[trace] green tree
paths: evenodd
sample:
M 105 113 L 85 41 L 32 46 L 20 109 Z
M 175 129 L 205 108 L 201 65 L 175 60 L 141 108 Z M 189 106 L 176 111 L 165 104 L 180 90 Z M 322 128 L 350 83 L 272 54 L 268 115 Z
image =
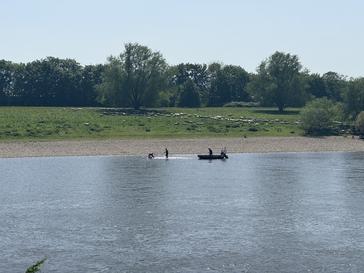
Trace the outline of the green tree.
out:
M 280 52 L 276 52 L 266 60 L 261 63 L 257 70 L 257 75 L 252 83 L 250 84 L 249 89 L 252 96 L 264 105 L 271 105 L 273 104 L 277 106 L 279 111 L 283 112 L 285 107 L 290 106 L 297 106 L 305 102 L 305 87 L 302 81 L 302 75 L 300 74 L 302 67 L 297 56 Z
M 334 129 L 334 122 L 342 119 L 343 114 L 341 105 L 334 102 L 325 98 L 318 98 L 320 99 L 315 99 L 310 102 L 302 109 L 301 114 L 301 125 L 307 135 L 317 135 L 329 133 Z
M 320 74 L 307 74 L 306 77 L 307 88 L 307 92 L 311 95 L 316 98 L 328 97 L 325 80 L 322 78 Z
M 153 106 L 157 100 L 160 91 L 162 91 L 165 84 L 165 74 L 167 67 L 165 60 L 159 52 L 153 52 L 148 47 L 140 45 L 136 43 L 129 43 L 125 45 L 125 51 L 118 57 L 110 57 L 108 60 L 109 62 L 104 74 L 104 79 L 99 87 L 100 95 L 99 97 L 100 101 L 108 105 L 117 106 L 130 106 L 138 110 L 142 106 Z
M 346 113 L 353 118 L 355 118 L 359 112 L 364 111 L 364 78 L 357 78 L 359 79 L 354 79 L 348 82 L 347 87 L 343 95 Z
M 178 71 L 177 66 L 170 66 L 167 68 L 166 75 L 166 85 L 165 90 L 163 90 L 160 94 L 158 105 L 158 106 L 165 107 L 173 107 L 177 106 L 179 95 L 180 87 L 175 83 L 176 78 L 175 78 L 178 73 Z
M 128 43 L 126 44 L 124 53 L 120 55 L 124 79 L 124 84 L 123 88 L 131 105 L 136 109 L 139 109 L 141 105 L 148 106 L 152 106 L 156 100 L 165 83 L 165 79 L 164 78 L 167 66 L 165 60 L 159 52 L 153 52 L 148 47 L 137 44 Z
M 188 79 L 181 87 L 180 85 L 180 95 L 179 99 L 178 106 L 183 107 L 200 107 L 201 102 L 200 101 L 200 96 L 196 86 L 192 80 Z
M 0 104 L 5 105 L 23 105 L 56 106 L 88 106 L 95 105 L 95 84 L 100 83 L 103 65 L 89 66 L 83 67 L 74 60 L 70 59 L 61 59 L 50 57 L 32 62 L 25 64 L 18 64 L 4 61 L 0 61 Z
M 142 106 L 153 106 L 157 100 L 159 92 L 162 91 L 165 84 L 165 74 L 167 65 L 162 55 L 158 52 L 154 52 L 147 47 L 134 43 L 129 43 L 125 45 L 125 51 L 118 57 L 110 57 L 108 60 L 109 62 L 105 71 L 103 81 L 98 88 L 100 94 L 99 99 L 102 103 L 113 106 L 130 106 L 138 109 Z
M 332 100 L 337 101 L 342 101 L 342 96 L 346 86 L 346 78 L 342 75 L 339 74 L 335 72 L 330 71 L 330 72 L 325 73 L 322 77 L 325 83 L 325 87 L 326 91 L 325 92 L 327 97 Z
M 359 131 L 360 135 L 364 135 L 364 111 L 363 111 L 361 112 L 357 115 L 357 117 L 355 123 L 356 129 Z
M 209 70 L 211 74 L 210 79 L 211 82 L 209 90 L 209 97 L 208 106 L 221 106 L 229 102 L 234 101 L 250 101 L 251 99 L 249 95 L 246 90 L 246 87 L 249 80 L 249 75 L 244 69 L 239 66 L 228 65 L 226 66 L 222 66 L 218 64 L 213 64 L 209 66 Z
M 98 106 L 97 99 L 98 94 L 96 88 L 102 81 L 102 74 L 105 69 L 105 65 L 86 65 L 82 70 L 82 74 L 81 78 L 79 96 L 78 94 L 79 106 Z
M 0 60 L 0 105 L 7 105 L 8 103 L 8 98 L 9 96 L 12 92 L 13 72 L 13 67 L 12 63 L 4 60 Z
M 77 106 L 81 104 L 80 99 L 80 85 L 82 78 L 82 66 L 74 60 L 70 59 L 61 59 L 50 57 L 43 60 L 39 60 L 29 63 L 22 67 L 21 71 L 18 76 L 16 85 L 18 96 L 20 96 L 23 105 L 50 106 Z
M 172 76 L 171 82 L 172 82 L 178 92 L 184 89 L 186 84 L 189 85 L 191 84 L 186 82 L 192 81 L 194 85 L 195 90 L 199 95 L 201 103 L 207 104 L 208 97 L 209 77 L 209 73 L 205 64 L 193 64 L 187 63 L 185 64 L 183 63 L 178 65 L 173 68 L 174 74 L 170 76 Z M 177 94 L 179 98 L 182 94 Z
M 129 106 L 128 100 L 125 96 L 125 92 L 123 92 L 123 80 L 124 82 L 123 76 L 122 67 L 120 59 L 112 56 L 108 58 L 108 63 L 105 67 L 103 74 L 103 77 L 101 83 L 97 85 L 96 90 L 97 88 L 98 94 L 97 101 L 104 105 L 115 107 L 120 106 Z

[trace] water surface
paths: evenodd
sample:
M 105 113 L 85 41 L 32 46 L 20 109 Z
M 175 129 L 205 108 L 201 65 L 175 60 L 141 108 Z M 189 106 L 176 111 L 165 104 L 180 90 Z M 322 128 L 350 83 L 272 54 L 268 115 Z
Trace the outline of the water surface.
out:
M 44 257 L 48 257 L 44 272 L 167 272 L 364 272 L 364 153 L 289 153 L 285 154 L 255 154 L 233 155 L 226 161 L 199 161 L 192 157 L 172 158 L 168 160 L 150 160 L 140 157 L 75 157 L 0 159 L 0 260 L 1 272 L 24 272 L 28 265 Z

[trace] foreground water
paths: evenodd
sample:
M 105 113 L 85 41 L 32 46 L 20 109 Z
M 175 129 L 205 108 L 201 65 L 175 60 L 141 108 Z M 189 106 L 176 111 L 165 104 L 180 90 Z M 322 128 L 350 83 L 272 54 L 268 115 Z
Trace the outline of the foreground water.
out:
M 0 271 L 5 273 L 24 272 L 28 265 L 44 257 L 48 257 L 44 272 L 169 272 L 364 272 L 364 153 L 293 153 L 288 154 L 260 154 L 232 155 L 228 161 L 199 161 L 192 157 L 173 158 L 169 160 L 149 160 L 139 157 L 84 157 L 0 159 Z

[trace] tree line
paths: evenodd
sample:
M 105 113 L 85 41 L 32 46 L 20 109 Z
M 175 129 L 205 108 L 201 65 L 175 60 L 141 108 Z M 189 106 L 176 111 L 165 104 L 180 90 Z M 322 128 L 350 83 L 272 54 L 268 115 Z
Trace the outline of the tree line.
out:
M 48 58 L 27 63 L 15 63 L 0 59 L 0 105 L 45 106 L 93 106 L 132 107 L 136 109 L 143 107 L 183 107 L 222 106 L 231 102 L 258 103 L 263 106 L 275 106 L 281 113 L 287 107 L 299 107 L 316 98 L 326 98 L 331 101 L 341 103 L 347 115 L 354 117 L 364 109 L 364 78 L 349 78 L 334 72 L 328 72 L 322 75 L 310 72 L 301 65 L 298 56 L 282 52 L 275 52 L 258 66 L 256 73 L 249 73 L 240 66 L 217 63 L 203 64 L 182 63 L 177 65 L 168 65 L 161 53 L 152 51 L 149 47 L 134 43 L 127 43 L 121 55 L 109 57 L 105 64 L 83 66 L 71 59 Z
M 0 105 L 19 106 L 93 106 L 98 105 L 96 86 L 102 82 L 103 73 L 105 69 L 105 65 L 92 65 L 82 66 L 74 60 L 70 59 L 61 59 L 50 57 L 24 64 L 14 63 L 0 59 Z

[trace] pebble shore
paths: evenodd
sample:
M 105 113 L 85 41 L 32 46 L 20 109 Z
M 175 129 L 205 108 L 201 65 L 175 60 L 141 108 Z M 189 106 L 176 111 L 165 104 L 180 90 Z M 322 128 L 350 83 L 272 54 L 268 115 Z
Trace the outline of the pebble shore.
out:
M 267 137 L 235 138 L 207 138 L 185 139 L 132 139 L 110 140 L 85 140 L 63 141 L 48 141 L 0 142 L 0 158 L 28 157 L 63 156 L 86 156 L 109 155 L 136 155 L 145 156 L 149 153 L 153 153 L 157 156 L 162 156 L 165 148 L 168 148 L 170 155 L 194 154 L 207 153 L 207 147 L 213 148 L 214 152 L 219 153 L 222 147 L 226 147 L 229 153 L 257 153 L 292 152 L 329 152 L 334 151 L 353 152 L 364 151 L 364 141 L 357 138 L 345 137 L 338 137 L 311 138 L 307 137 Z

